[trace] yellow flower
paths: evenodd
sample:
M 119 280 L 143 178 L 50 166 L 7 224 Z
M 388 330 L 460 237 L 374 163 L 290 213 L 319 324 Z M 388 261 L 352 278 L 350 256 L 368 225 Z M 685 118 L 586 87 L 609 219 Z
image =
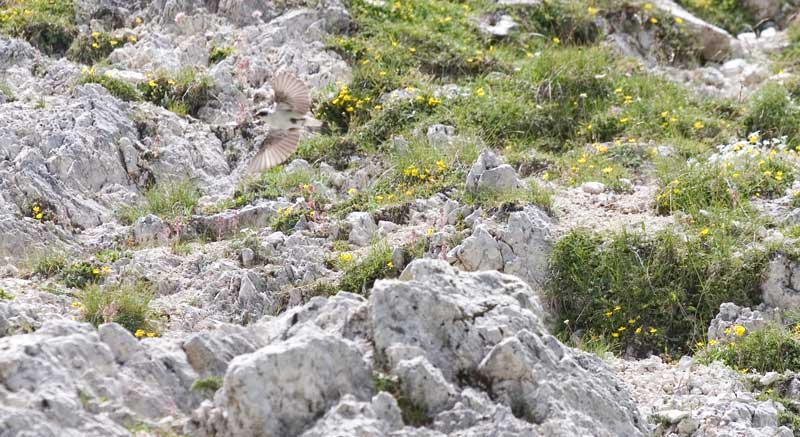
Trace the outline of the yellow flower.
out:
M 602 169 L 602 171 L 603 173 L 608 174 L 612 172 L 613 170 L 613 168 L 609 166 Z
M 618 305 L 614 307 L 614 311 L 616 312 L 621 310 L 621 306 Z
M 613 312 L 611 311 L 606 311 L 608 312 L 604 313 L 605 316 L 610 318 L 611 316 L 612 318 Z
M 651 10 L 653 7 L 654 6 L 650 3 L 645 3 L 643 6 L 644 9 L 647 10 Z
M 38 206 L 34 206 L 32 209 L 34 213 L 38 213 L 40 211 L 40 207 L 37 205 Z
M 701 237 L 705 237 L 709 235 L 710 231 L 709 228 L 706 227 L 702 229 L 699 234 Z
M 629 117 L 622 117 L 624 118 L 620 118 L 620 121 L 619 119 L 620 124 L 624 124 L 631 120 L 630 119 Z
M 443 172 L 446 168 L 446 167 L 445 163 L 441 160 L 437 160 L 436 163 L 435 163 L 439 172 Z
M 587 11 L 591 16 L 595 16 L 600 11 L 596 8 L 591 6 L 589 6 L 587 10 Z
M 153 88 L 157 86 L 157 84 L 154 80 L 150 80 L 148 83 L 149 86 Z
M 347 192 L 351 195 L 355 195 L 357 192 L 358 191 L 354 188 L 349 188 Z
M 696 347 L 701 348 L 705 346 L 705 343 L 701 341 L 696 343 Z
M 80 302 L 75 301 L 70 304 L 72 308 L 80 308 L 82 306 Z
M 630 319 L 629 318 L 628 323 L 631 325 L 635 324 L 636 320 L 634 319 Z
M 137 37 L 133 35 L 131 35 L 128 37 L 128 41 L 132 43 L 138 42 L 137 41 Z
M 634 331 L 636 335 L 637 335 L 641 334 L 642 330 L 642 327 L 636 327 L 638 328 Z
M 428 102 L 427 102 L 429 106 L 436 106 L 441 103 L 441 100 L 433 97 L 429 97 Z
M 610 335 L 615 338 L 619 337 L 620 334 L 618 332 L 614 332 Z
M 708 346 L 715 346 L 717 344 L 717 340 L 710 340 L 708 344 L 710 345 Z
M 134 334 L 135 336 L 135 337 L 139 338 L 145 335 L 146 334 L 144 330 L 140 329 L 137 329 Z
M 598 153 L 603 154 L 607 152 L 609 150 L 607 146 L 597 144 L 597 145 L 594 146 L 595 149 Z
M 621 94 L 623 93 L 623 89 L 622 88 L 618 88 L 614 90 L 614 93 L 617 94 Z
M 348 106 L 346 109 L 346 112 L 351 113 L 355 110 L 354 109 L 352 106 Z
M 627 330 L 626 329 L 626 327 L 625 326 L 621 326 L 616 330 L 620 332 Z
M 736 336 L 740 337 L 744 335 L 746 331 L 746 329 L 744 326 L 740 325 L 735 325 L 733 329 Z
M 96 49 L 100 47 L 98 43 L 97 42 L 93 42 L 91 45 L 93 49 L 94 48 Z
M 432 228 L 428 228 L 426 231 L 426 235 L 431 236 L 433 235 L 434 231 Z
M 759 138 L 757 134 L 751 134 L 748 139 L 750 144 L 754 144 L 759 141 L 758 140 Z
M 658 19 L 655 17 L 651 17 L 649 21 L 653 24 L 657 24 L 658 23 Z
M 109 42 L 112 47 L 116 47 L 114 46 L 118 45 L 118 41 L 114 39 L 111 39 L 113 40 L 109 40 L 111 41 Z
M 100 270 L 97 268 L 93 268 L 92 270 L 92 274 L 97 275 L 101 274 L 100 273 Z
M 553 40 L 553 43 L 557 45 L 560 44 L 561 41 L 560 38 L 556 37 L 553 37 L 552 42 Z
M 656 328 L 652 327 L 649 329 L 649 333 L 653 335 L 657 333 L 658 330 Z
M 703 123 L 699 120 L 697 120 L 693 125 L 695 129 L 702 129 L 703 127 Z
M 105 265 L 101 268 L 102 273 L 106 274 L 110 272 L 110 270 L 109 266 Z
M 39 212 L 41 213 L 36 214 L 35 217 L 37 220 L 41 220 L 43 217 L 43 213 Z
M 136 17 L 134 21 L 136 25 L 142 24 L 143 21 L 142 18 L 138 17 Z
M 156 333 L 154 332 L 147 332 L 146 335 L 147 337 L 151 337 L 151 338 L 156 336 Z
M 546 181 L 549 180 L 550 177 L 549 172 L 545 172 L 542 177 L 542 179 Z
M 674 17 L 674 20 L 677 25 L 679 25 L 683 23 L 683 19 L 680 17 Z
M 387 262 L 386 266 L 390 269 L 394 268 L 393 262 L 392 261 L 388 261 L 390 262 Z
M 91 35 L 93 38 L 97 38 L 99 35 L 100 37 L 100 33 L 96 31 L 93 31 L 91 34 Z
M 377 110 L 381 110 L 382 108 L 382 106 L 380 105 L 375 105 L 373 109 Z
M 480 88 L 476 89 L 475 94 L 480 97 L 484 96 L 485 94 L 484 90 L 481 86 Z
M 376 198 L 377 201 L 383 201 L 384 199 L 385 198 L 381 195 L 377 195 Z
M 579 158 L 577 162 L 581 164 L 587 163 L 586 162 L 587 160 L 585 156 L 583 156 Z

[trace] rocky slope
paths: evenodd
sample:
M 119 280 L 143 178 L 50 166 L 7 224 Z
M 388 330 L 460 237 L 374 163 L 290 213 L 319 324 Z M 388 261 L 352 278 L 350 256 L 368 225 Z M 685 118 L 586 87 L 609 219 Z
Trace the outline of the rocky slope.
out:
M 767 371 L 724 353 L 767 326 L 796 323 L 800 267 L 796 250 L 796 137 L 774 141 L 750 130 L 765 89 L 777 85 L 790 90 L 778 97 L 780 128 L 795 121 L 792 2 L 745 1 L 755 17 L 776 16 L 775 27 L 737 35 L 695 16 L 696 2 L 575 2 L 505 1 L 435 2 L 226 0 L 220 1 L 72 1 L 0 3 L 0 436 L 642 436 L 646 435 L 791 436 L 800 431 L 800 392 L 789 353 L 780 372 Z M 310 85 L 324 132 L 305 132 L 297 158 L 253 181 L 241 173 L 266 133 L 252 125 L 251 108 L 272 103 L 271 77 L 287 68 Z M 678 277 L 723 274 L 723 295 L 705 281 L 696 301 L 666 287 L 648 289 L 663 308 L 644 303 L 634 283 L 626 283 L 614 234 L 621 231 L 691 243 L 706 257 L 682 271 L 686 247 L 666 262 L 650 263 L 651 250 L 622 247 L 636 261 L 633 276 L 656 284 L 662 270 Z M 687 192 L 716 186 L 704 178 L 720 163 L 736 172 L 706 205 L 679 207 Z M 607 251 L 610 266 L 561 268 L 596 249 Z M 577 229 L 603 236 L 596 247 L 568 246 Z M 625 308 L 615 303 L 615 286 L 642 300 Z M 413 29 L 426 25 L 459 39 L 446 41 Z M 749 260 L 754 252 L 764 271 L 744 262 L 728 271 L 723 261 Z M 739 174 L 761 176 L 751 189 L 736 185 Z M 575 319 L 564 317 L 573 302 L 590 302 Z M 652 321 L 632 312 L 652 311 L 670 320 Z M 607 274 L 617 280 L 597 285 L 590 280 Z M 63 48 L 54 42 L 65 34 L 71 41 Z

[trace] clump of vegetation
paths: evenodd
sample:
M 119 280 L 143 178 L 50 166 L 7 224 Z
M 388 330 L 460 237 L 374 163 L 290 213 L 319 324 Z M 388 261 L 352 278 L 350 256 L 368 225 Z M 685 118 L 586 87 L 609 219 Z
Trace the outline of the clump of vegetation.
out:
M 638 353 L 661 352 L 677 355 L 688 350 L 703 336 L 710 320 L 714 318 L 721 303 L 732 302 L 746 306 L 752 305 L 759 297 L 760 276 L 767 263 L 767 253 L 747 249 L 745 244 L 738 243 L 731 230 L 703 228 L 695 235 L 684 239 L 665 229 L 651 237 L 622 232 L 606 238 L 583 230 L 571 231 L 555 244 L 551 257 L 551 280 L 546 294 L 559 321 L 559 334 L 566 340 L 574 332 L 582 332 L 590 338 L 596 337 L 621 350 L 631 347 Z
M 219 376 L 210 376 L 208 377 L 200 378 L 194 381 L 191 387 L 191 390 L 205 392 L 213 394 L 222 387 L 223 383 L 223 378 Z
M 282 232 L 288 234 L 292 231 L 301 219 L 312 220 L 315 214 L 314 210 L 307 208 L 295 208 L 290 206 L 290 207 L 281 208 L 272 220 L 270 226 L 273 230 Z
M 408 426 L 419 427 L 429 425 L 433 422 L 433 418 L 428 415 L 425 407 L 416 403 L 403 394 L 401 386 L 398 380 L 394 377 L 376 372 L 373 372 L 373 380 L 376 393 L 383 391 L 389 393 L 396 399 L 401 412 L 404 424 Z
M 749 333 L 743 326 L 738 325 L 728 329 L 730 341 L 724 344 L 717 342 L 706 345 L 702 344 L 698 354 L 703 361 L 722 361 L 727 365 L 743 372 L 752 371 L 762 373 L 774 371 L 779 373 L 800 371 L 800 325 L 791 329 L 779 324 L 772 324 Z
M 94 68 L 84 68 L 83 74 L 77 84 L 82 84 L 95 83 L 100 85 L 107 89 L 112 95 L 121 100 L 126 101 L 138 101 L 142 98 L 136 87 L 122 80 L 117 79 L 105 74 L 96 74 Z
M 27 209 L 27 216 L 41 222 L 54 221 L 56 217 L 56 212 L 54 207 L 48 202 L 40 198 L 36 198 L 29 203 Z
M 800 107 L 784 85 L 774 82 L 769 82 L 759 89 L 750 101 L 748 111 L 743 121 L 744 127 L 747 132 L 758 132 L 765 138 L 774 138 L 787 137 L 788 144 L 793 145 L 800 144 Z
M 15 297 L 14 295 L 7 292 L 2 288 L 0 288 L 0 301 L 8 300 L 9 301 L 14 299 Z
M 469 204 L 476 204 L 488 209 L 492 209 L 499 208 L 504 205 L 521 203 L 533 205 L 538 207 L 549 214 L 553 215 L 553 208 L 552 191 L 544 187 L 535 181 L 531 180 L 526 187 L 509 190 L 482 190 L 476 193 L 466 193 L 464 200 Z
M 368 294 L 373 285 L 376 280 L 390 277 L 397 274 L 392 263 L 392 248 L 387 244 L 383 242 L 377 242 L 371 246 L 364 258 L 356 262 L 352 262 L 352 259 L 342 266 L 345 267 L 344 273 L 339 283 L 339 289 L 357 293 Z
M 16 100 L 16 98 L 11 88 L 8 84 L 7 82 L 3 81 L 0 80 L 0 94 L 2 94 L 5 99 L 6 102 L 12 102 Z
M 197 111 L 205 105 L 212 96 L 213 82 L 209 76 L 200 74 L 192 67 L 184 67 L 173 76 L 166 72 L 161 71 L 149 76 L 148 80 L 138 85 L 138 89 L 144 100 L 163 107 L 179 115 L 197 115 Z
M 27 263 L 31 272 L 35 275 L 46 278 L 54 276 L 62 271 L 67 264 L 68 260 L 68 254 L 63 250 L 52 248 L 48 248 L 28 258 Z
M 70 264 L 62 269 L 61 273 L 63 277 L 63 282 L 67 287 L 83 289 L 90 285 L 102 282 L 110 270 L 108 266 L 100 264 L 96 261 L 79 261 Z
M 285 171 L 283 166 L 277 166 L 261 173 L 256 179 L 247 181 L 236 190 L 230 206 L 240 207 L 258 199 L 275 199 L 282 198 L 293 199 L 301 196 L 307 199 L 318 201 L 322 200 L 316 192 L 315 183 L 325 181 L 316 171 L 303 169 L 296 169 L 290 172 Z
M 753 27 L 757 22 L 753 10 L 750 9 L 750 3 L 743 0 L 678 0 L 677 2 L 705 21 L 716 25 L 728 31 L 734 35 L 744 32 L 753 31 Z
M 166 220 L 185 219 L 194 212 L 201 194 L 195 184 L 188 180 L 177 182 L 163 182 L 147 190 L 144 194 L 144 200 L 137 204 L 125 206 L 118 211 L 118 217 L 123 224 L 131 225 L 139 219 L 149 214 L 154 214 Z
M 137 337 L 151 337 L 156 335 L 155 323 L 151 320 L 152 312 L 149 305 L 154 296 L 151 285 L 143 280 L 138 280 L 131 283 L 122 283 L 106 284 L 105 286 L 91 285 L 78 295 L 79 305 L 74 305 L 81 310 L 83 320 L 97 326 L 103 323 L 118 323 Z
M 749 199 L 782 196 L 795 179 L 794 170 L 798 156 L 780 140 L 762 140 L 758 133 L 753 133 L 746 139 L 720 147 L 718 152 L 706 159 L 686 161 L 664 161 L 659 171 L 661 187 L 656 199 L 658 212 L 665 215 L 680 210 L 695 215 L 699 210 L 720 209 L 739 211 L 746 211 Z
M 233 48 L 228 46 L 220 47 L 213 44 L 209 51 L 208 62 L 209 65 L 213 65 L 218 63 L 225 59 L 229 56 L 234 52 Z
M 72 61 L 88 65 L 92 65 L 103 60 L 115 49 L 124 45 L 128 42 L 135 42 L 137 38 L 133 35 L 114 35 L 103 32 L 94 31 L 89 34 L 80 34 L 75 38 L 65 56 Z
M 49 55 L 63 55 L 70 46 L 77 33 L 74 23 L 74 5 L 73 0 L 17 0 L 0 3 L 0 32 L 13 37 L 24 39 L 43 52 Z

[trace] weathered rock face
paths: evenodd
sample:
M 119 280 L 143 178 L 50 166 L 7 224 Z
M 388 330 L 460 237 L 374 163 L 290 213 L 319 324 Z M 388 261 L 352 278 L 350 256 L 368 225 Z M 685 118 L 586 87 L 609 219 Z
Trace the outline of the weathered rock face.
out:
M 468 271 L 497 270 L 520 277 L 536 288 L 543 285 L 547 274 L 548 259 L 552 244 L 552 234 L 553 220 L 535 206 L 527 206 L 521 211 L 510 213 L 506 224 L 489 223 L 476 226 L 472 235 L 448 253 L 448 260 Z
M 434 411 L 451 405 L 448 385 L 473 378 L 489 382 L 491 396 L 507 407 L 520 408 L 523 417 L 540 426 L 543 434 L 592 433 L 596 435 L 645 435 L 646 427 L 629 396 L 615 385 L 613 375 L 594 357 L 565 347 L 546 333 L 541 323 L 542 311 L 530 287 L 513 277 L 492 272 L 458 273 L 442 261 L 417 261 L 410 264 L 400 278 L 406 281 L 379 281 L 373 289 L 370 299 L 376 357 L 400 375 L 401 381 L 410 386 L 408 394 Z M 435 394 L 418 389 L 417 381 L 423 374 L 432 387 L 440 387 Z M 431 370 L 427 363 L 441 371 L 441 377 Z
M 770 323 L 779 323 L 781 319 L 781 314 L 779 310 L 769 309 L 761 311 L 757 310 L 752 310 L 746 307 L 740 307 L 732 303 L 725 303 L 720 306 L 719 314 L 711 321 L 708 330 L 708 340 L 714 340 L 721 344 L 725 344 L 736 339 L 736 334 L 732 331 L 736 325 L 744 327 L 747 333 L 760 329 Z
M 296 435 L 302 432 L 314 418 L 328 410 L 345 394 L 350 394 L 361 400 L 368 400 L 371 396 L 371 373 L 356 347 L 348 341 L 327 334 L 314 333 L 307 335 L 299 335 L 285 342 L 270 345 L 254 353 L 238 357 L 232 361 L 225 377 L 225 407 L 228 414 L 229 434 L 239 436 L 284 435 Z
M 776 254 L 769 263 L 765 278 L 761 285 L 762 296 L 763 302 L 769 306 L 785 309 L 792 309 L 800 307 L 800 262 L 794 261 L 782 254 Z
M 499 157 L 495 153 L 490 150 L 483 150 L 467 175 L 465 189 L 470 192 L 510 190 L 522 187 L 522 183 L 518 178 L 513 168 L 507 164 L 503 164 Z

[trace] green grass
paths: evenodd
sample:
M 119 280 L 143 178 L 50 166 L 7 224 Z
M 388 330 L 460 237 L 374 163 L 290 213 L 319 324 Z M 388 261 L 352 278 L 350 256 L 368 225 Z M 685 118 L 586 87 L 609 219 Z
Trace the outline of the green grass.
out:
M 3 81 L 0 80 L 0 94 L 3 94 L 4 97 L 6 102 L 12 102 L 16 100 L 16 98 L 10 86 L 9 86 L 7 82 Z
M 229 206 L 240 207 L 258 199 L 267 199 L 274 200 L 282 197 L 292 200 L 297 197 L 303 196 L 307 199 L 322 200 L 315 191 L 315 185 L 326 181 L 314 170 L 299 169 L 291 172 L 284 171 L 285 166 L 277 166 L 262 173 L 254 179 L 247 180 L 237 188 Z
M 193 67 L 184 67 L 173 75 L 163 71 L 159 71 L 151 75 L 143 82 L 138 85 L 138 89 L 144 100 L 163 107 L 180 115 L 197 115 L 197 111 L 201 108 L 211 99 L 214 86 L 212 79 L 208 76 L 200 73 Z
M 46 278 L 51 277 L 61 272 L 66 266 L 69 260 L 69 257 L 66 251 L 54 248 L 47 248 L 42 251 L 34 254 L 29 257 L 26 263 L 30 271 L 35 275 Z
M 15 297 L 14 295 L 7 292 L 2 288 L 0 288 L 0 301 L 9 301 L 14 299 Z
M 83 320 L 97 326 L 103 323 L 115 322 L 126 328 L 130 332 L 135 334 L 138 330 L 147 331 L 155 330 L 149 305 L 154 296 L 150 284 L 142 280 L 138 280 L 132 283 L 120 284 L 107 284 L 102 287 L 92 284 L 77 296 L 81 304 Z
M 787 88 L 780 84 L 773 82 L 769 82 L 762 87 L 750 100 L 747 114 L 743 121 L 746 132 L 759 132 L 764 138 L 776 138 L 784 136 L 788 136 L 788 143 L 793 146 L 800 144 L 800 108 L 794 96 L 792 96 Z
M 105 275 L 103 270 L 103 266 L 96 262 L 92 261 L 78 261 L 68 265 L 61 270 L 62 278 L 64 283 L 67 287 L 83 289 L 91 285 L 103 282 Z
M 222 387 L 223 383 L 223 378 L 219 376 L 210 376 L 208 377 L 200 378 L 194 381 L 191 387 L 191 390 L 205 392 L 213 394 Z
M 749 333 L 741 337 L 731 335 L 732 341 L 727 344 L 718 344 L 701 349 L 698 354 L 703 361 L 721 361 L 737 370 L 745 369 L 761 373 L 773 371 L 783 373 L 788 371 L 797 372 L 800 368 L 800 343 L 797 332 L 793 332 L 788 328 L 779 324 L 773 324 Z
M 360 260 L 348 264 L 339 283 L 338 288 L 342 290 L 368 295 L 369 291 L 376 280 L 391 277 L 397 273 L 389 264 L 392 260 L 392 248 L 387 244 L 383 242 L 377 242 L 372 245 L 366 255 Z
M 74 20 L 74 5 L 72 0 L 16 0 L 8 2 L 0 3 L 0 32 L 13 37 L 25 39 L 32 45 L 48 55 L 63 55 L 70 46 L 77 35 Z
M 508 204 L 528 204 L 536 206 L 551 215 L 553 214 L 553 203 L 551 190 L 545 188 L 535 181 L 531 179 L 526 187 L 509 190 L 482 190 L 476 193 L 466 193 L 463 200 L 468 204 L 477 205 L 489 210 L 496 209 Z
M 555 244 L 551 257 L 551 277 L 547 291 L 548 300 L 558 320 L 569 322 L 558 325 L 558 332 L 564 338 L 579 330 L 590 336 L 601 338 L 613 348 L 621 350 L 631 347 L 638 353 L 659 352 L 678 355 L 690 349 L 704 334 L 710 320 L 714 318 L 721 303 L 732 302 L 747 306 L 754 304 L 760 296 L 759 283 L 768 258 L 765 250 L 748 250 L 747 235 L 735 236 L 732 230 L 715 228 L 684 238 L 668 230 L 661 231 L 649 238 L 639 234 L 619 233 L 606 237 L 580 230 L 571 231 Z
M 121 100 L 126 101 L 139 101 L 143 98 L 136 87 L 126 82 L 104 74 L 95 74 L 93 68 L 88 71 L 79 79 L 78 84 L 82 84 L 95 83 L 100 85 L 107 89 L 112 95 Z
M 201 193 L 192 182 L 185 180 L 177 182 L 163 182 L 145 191 L 143 201 L 136 204 L 122 207 L 118 212 L 118 217 L 123 224 L 131 225 L 140 218 L 150 214 L 154 214 L 165 220 L 185 219 L 192 214 L 197 206 Z
M 752 31 L 752 27 L 757 23 L 753 11 L 749 9 L 748 2 L 741 0 L 679 0 L 676 2 L 683 6 L 688 10 L 707 22 L 714 24 L 732 33 L 734 36 L 739 33 Z
M 80 34 L 72 41 L 71 45 L 66 53 L 66 57 L 70 60 L 87 65 L 93 65 L 106 59 L 111 52 L 117 48 L 121 47 L 128 43 L 133 35 L 128 33 L 127 35 L 118 33 L 114 34 L 94 31 L 89 34 Z
M 218 63 L 225 59 L 232 54 L 233 54 L 234 50 L 232 47 L 227 46 L 221 47 L 213 45 L 209 51 L 208 62 L 209 65 L 213 65 Z

